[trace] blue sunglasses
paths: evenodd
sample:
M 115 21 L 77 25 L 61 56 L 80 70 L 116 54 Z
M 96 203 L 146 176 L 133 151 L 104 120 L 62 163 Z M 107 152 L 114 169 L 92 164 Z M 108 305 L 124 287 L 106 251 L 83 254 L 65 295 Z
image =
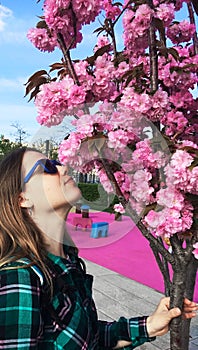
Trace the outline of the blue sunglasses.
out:
M 24 183 L 27 183 L 31 177 L 38 166 L 41 166 L 44 170 L 44 172 L 50 174 L 54 174 L 58 172 L 57 165 L 59 166 L 63 165 L 61 163 L 55 160 L 43 159 L 39 159 L 34 165 L 25 177 L 24 179 Z

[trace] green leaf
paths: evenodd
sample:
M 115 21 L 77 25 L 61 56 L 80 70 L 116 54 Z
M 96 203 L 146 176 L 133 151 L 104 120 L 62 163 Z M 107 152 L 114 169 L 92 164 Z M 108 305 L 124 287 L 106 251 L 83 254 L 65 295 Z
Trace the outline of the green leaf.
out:
M 162 35 L 165 36 L 165 30 L 164 26 L 163 21 L 158 18 L 155 18 L 153 19 L 154 23 L 155 26 Z
M 108 52 L 111 47 L 111 44 L 106 44 L 108 45 L 103 46 L 96 51 L 94 55 L 95 59 L 99 56 L 101 56 L 106 52 Z
M 169 54 L 171 54 L 176 61 L 179 61 L 179 55 L 176 49 L 172 48 L 168 48 L 167 50 Z
M 108 44 L 100 48 L 96 51 L 94 55 L 86 58 L 86 61 L 92 66 L 94 65 L 95 61 L 96 60 L 98 56 L 102 56 L 105 52 L 108 52 L 111 46 L 111 44 Z
M 193 169 L 194 168 L 197 166 L 198 166 L 198 158 L 196 158 L 188 168 L 191 172 Z
M 26 85 L 32 80 L 42 75 L 47 75 L 48 77 L 48 74 L 46 70 L 41 70 L 36 72 L 28 79 L 28 81 L 23 85 Z
M 29 103 L 35 96 L 36 98 L 36 96 L 39 91 L 39 87 L 36 87 L 30 95 L 30 97 L 28 101 Z
M 65 65 L 64 63 L 58 63 L 60 62 L 52 64 L 50 65 L 51 69 L 50 67 L 50 72 L 54 71 L 55 70 L 63 68 Z
M 40 77 L 38 77 L 34 79 L 28 84 L 26 88 L 26 92 L 24 97 L 26 97 L 30 92 L 32 90 L 35 88 L 37 94 L 39 91 L 39 89 L 40 85 L 44 84 L 48 82 L 48 79 L 42 76 Z M 32 96 L 32 93 L 28 102 L 34 97 L 34 93 Z
M 41 21 L 40 21 L 36 24 L 36 28 L 47 29 L 48 29 L 48 27 L 45 21 L 43 20 Z
M 104 27 L 100 27 L 96 29 L 92 32 L 95 33 L 101 32 L 105 30 Z

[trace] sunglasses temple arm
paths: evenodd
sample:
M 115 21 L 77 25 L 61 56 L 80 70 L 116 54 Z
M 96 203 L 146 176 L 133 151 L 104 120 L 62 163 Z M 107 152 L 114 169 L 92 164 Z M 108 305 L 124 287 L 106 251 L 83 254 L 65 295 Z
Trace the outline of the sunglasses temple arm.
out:
M 40 163 L 38 162 L 36 162 L 32 168 L 27 175 L 26 175 L 24 179 L 24 183 L 27 183 L 31 177 L 34 172 L 36 168 Z

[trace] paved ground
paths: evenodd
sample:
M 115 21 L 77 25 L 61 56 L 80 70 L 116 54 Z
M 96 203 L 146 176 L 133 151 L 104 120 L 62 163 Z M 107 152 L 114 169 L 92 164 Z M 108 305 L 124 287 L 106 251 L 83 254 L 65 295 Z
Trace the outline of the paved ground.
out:
M 95 276 L 94 283 L 94 298 L 98 310 L 99 318 L 105 320 L 109 320 L 109 321 L 118 319 L 120 316 L 129 317 L 145 315 L 148 315 L 153 312 L 160 299 L 162 294 L 152 289 L 112 271 L 86 260 L 87 268 L 87 272 Z M 137 348 L 143 350 L 169 350 L 169 334 L 157 338 L 155 342 L 145 344 Z M 192 319 L 190 336 L 191 336 L 190 346 L 189 350 L 198 350 L 198 315 L 193 321 Z

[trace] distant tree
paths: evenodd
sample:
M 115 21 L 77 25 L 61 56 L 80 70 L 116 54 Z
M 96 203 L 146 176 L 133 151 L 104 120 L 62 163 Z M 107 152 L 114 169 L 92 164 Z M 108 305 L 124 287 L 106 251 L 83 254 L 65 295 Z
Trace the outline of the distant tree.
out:
M 3 136 L 5 135 L 1 135 L 0 138 L 0 159 L 2 159 L 4 155 L 5 155 L 10 152 L 10 151 L 19 147 L 20 147 L 19 143 L 17 143 L 13 142 L 8 139 Z
M 26 140 L 27 136 L 29 136 L 28 132 L 25 130 L 23 128 L 18 122 L 15 122 L 10 125 L 16 129 L 16 131 L 11 135 L 15 137 L 15 142 L 19 144 L 19 146 L 22 146 L 22 143 Z
M 44 154 L 48 157 L 52 159 L 57 159 L 58 157 L 58 150 L 59 142 L 58 144 L 54 138 L 51 138 L 48 140 L 43 141 L 42 137 L 32 144 L 32 146 Z

